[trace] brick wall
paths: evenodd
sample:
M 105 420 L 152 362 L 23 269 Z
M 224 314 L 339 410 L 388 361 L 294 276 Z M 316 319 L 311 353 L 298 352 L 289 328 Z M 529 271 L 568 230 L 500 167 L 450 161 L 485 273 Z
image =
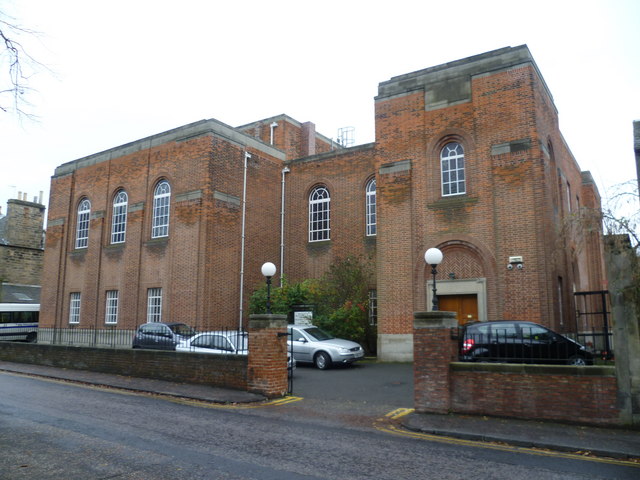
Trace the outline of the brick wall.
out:
M 268 260 L 278 265 L 277 283 L 282 272 L 292 282 L 321 277 L 333 262 L 348 255 L 362 255 L 375 260 L 376 275 L 369 287 L 378 291 L 378 334 L 391 346 L 377 349 L 381 359 L 410 360 L 413 312 L 425 309 L 430 271 L 422 257 L 429 247 L 439 247 L 445 255 L 437 276 L 439 294 L 477 295 L 483 307 L 479 320 L 515 318 L 537 321 L 561 331 L 573 325 L 572 290 L 599 290 L 605 284 L 600 236 L 582 237 L 579 231 L 563 228 L 579 205 L 597 208 L 600 202 L 593 184 L 589 185 L 558 130 L 558 115 L 553 100 L 526 46 L 502 49 L 382 81 L 375 101 L 376 143 L 344 149 L 314 131 L 312 122 L 300 123 L 283 114 L 234 129 L 214 120 L 199 122 L 59 166 L 52 182 L 43 285 L 42 325 L 66 324 L 70 292 L 82 292 L 81 325 L 103 325 L 106 290 L 122 291 L 119 326 L 126 329 L 146 321 L 146 293 L 148 288 L 163 288 L 163 319 L 190 323 L 200 328 L 244 324 L 250 293 L 264 283 L 259 267 Z M 441 190 L 440 151 L 452 140 L 464 146 L 466 193 L 447 197 Z M 329 241 L 308 242 L 309 194 L 315 186 L 324 185 L 331 194 L 331 232 Z M 150 239 L 153 189 L 159 178 L 169 180 L 172 190 L 170 234 L 167 239 Z M 130 194 L 126 244 L 109 244 L 112 199 L 120 187 Z M 89 249 L 74 249 L 77 204 L 85 196 L 93 202 Z M 376 178 L 378 234 L 374 238 L 365 236 L 365 186 L 371 178 Z M 285 175 L 284 265 L 280 265 L 280 213 L 282 170 L 286 165 L 291 171 Z M 244 159 L 245 150 L 253 155 L 247 165 L 245 259 L 241 260 Z M 523 256 L 525 269 L 506 269 L 510 256 Z
M 8 342 L 0 342 L 0 360 L 50 366 L 137 377 L 158 379 L 175 382 L 199 384 L 250 391 L 272 398 L 285 395 L 288 390 L 286 315 L 253 315 L 250 321 L 248 343 L 249 355 L 230 355 L 204 354 L 122 348 L 101 348 Z M 130 337 L 129 332 L 120 332 L 120 339 Z
M 565 228 L 585 196 L 589 206 L 598 207 L 599 201 L 593 193 L 583 193 L 583 177 L 558 128 L 558 113 L 545 83 L 527 49 L 518 46 L 399 76 L 380 84 L 376 104 L 376 167 L 378 178 L 379 231 L 377 245 L 379 334 L 391 336 L 405 334 L 411 330 L 412 312 L 425 309 L 430 269 L 424 265 L 423 254 L 430 247 L 439 247 L 445 256 L 438 270 L 438 293 L 459 292 L 456 281 L 481 278 L 486 284 L 486 320 L 516 318 L 535 321 L 562 331 L 575 324 L 571 300 L 573 288 L 586 291 L 601 288 L 603 280 L 601 241 L 597 238 L 587 240 L 579 234 L 580 228 Z M 441 189 L 440 151 L 448 142 L 459 142 L 464 148 L 466 188 L 465 195 L 443 196 Z M 525 269 L 506 269 L 510 256 L 523 256 Z
M 365 229 L 365 189 L 368 180 L 375 176 L 374 151 L 371 145 L 365 145 L 341 153 L 323 154 L 288 163 L 291 172 L 286 177 L 285 263 L 284 273 L 290 281 L 300 281 L 306 278 L 319 278 L 335 260 L 351 255 L 358 255 L 375 258 L 376 246 L 376 237 L 367 237 Z M 324 185 L 328 190 L 331 198 L 330 211 L 330 241 L 308 242 L 309 220 L 309 196 L 315 186 Z M 372 281 L 372 287 L 375 287 L 375 277 Z
M 288 392 L 287 359 L 287 338 L 286 331 L 287 319 L 286 315 L 278 315 L 267 314 L 263 315 L 251 315 L 249 322 L 249 349 L 250 353 L 248 364 L 248 390 L 252 392 L 258 392 L 271 398 L 284 396 Z
M 148 288 L 162 288 L 162 320 L 187 322 L 200 330 L 238 326 L 241 321 L 239 296 L 241 272 L 244 268 L 243 286 L 245 290 L 243 308 L 245 313 L 251 291 L 263 282 L 259 266 L 279 258 L 278 243 L 280 194 L 278 189 L 263 187 L 279 184 L 282 154 L 241 135 L 246 147 L 223 136 L 235 134 L 228 127 L 205 121 L 152 137 L 59 167 L 52 181 L 42 298 L 41 324 L 46 327 L 67 325 L 69 314 L 69 297 L 72 292 L 81 292 L 81 327 L 100 327 L 104 325 L 107 290 L 119 290 L 118 327 L 131 330 L 146 320 Z M 160 179 L 168 180 L 171 188 L 169 237 L 151 239 L 153 190 Z M 126 240 L 123 244 L 110 244 L 113 198 L 121 188 L 129 195 Z M 78 205 L 83 197 L 91 200 L 91 217 L 88 249 L 74 249 Z M 247 164 L 245 263 L 241 265 L 242 209 L 245 150 L 252 154 Z
M 450 365 L 451 373 L 451 411 L 459 413 L 551 420 L 589 424 L 614 425 L 619 423 L 620 411 L 617 405 L 617 381 L 614 367 L 582 367 L 560 366 L 455 363 Z
M 12 362 L 34 364 L 136 377 L 149 378 L 177 382 L 200 384 L 243 390 L 247 389 L 247 357 L 239 355 L 214 355 L 131 349 L 99 349 L 83 347 L 2 342 L 0 346 L 0 359 Z
M 614 367 L 504 364 L 457 362 L 458 340 L 454 334 L 456 322 L 454 312 L 416 312 L 414 327 L 414 403 L 416 411 L 420 412 L 473 414 L 606 425 L 617 425 L 622 423 L 622 413 L 618 399 L 618 384 Z

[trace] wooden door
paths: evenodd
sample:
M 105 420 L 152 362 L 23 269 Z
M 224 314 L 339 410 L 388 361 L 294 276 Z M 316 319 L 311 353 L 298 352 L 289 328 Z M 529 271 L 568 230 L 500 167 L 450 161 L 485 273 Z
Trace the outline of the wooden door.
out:
M 457 318 L 460 325 L 473 321 L 478 321 L 478 303 L 476 294 L 466 294 L 464 295 L 446 295 L 438 296 L 439 310 L 444 311 L 453 311 L 457 313 Z

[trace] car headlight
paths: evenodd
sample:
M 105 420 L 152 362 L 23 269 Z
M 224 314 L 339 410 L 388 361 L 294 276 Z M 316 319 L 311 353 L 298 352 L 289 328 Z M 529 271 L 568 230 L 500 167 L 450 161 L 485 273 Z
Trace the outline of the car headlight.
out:
M 349 354 L 350 352 L 351 351 L 347 348 L 342 347 L 340 348 L 339 349 L 339 353 L 342 354 Z

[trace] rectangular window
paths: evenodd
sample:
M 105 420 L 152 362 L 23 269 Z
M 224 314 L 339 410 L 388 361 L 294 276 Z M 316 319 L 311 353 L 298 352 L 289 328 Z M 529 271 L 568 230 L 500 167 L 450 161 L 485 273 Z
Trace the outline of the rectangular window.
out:
M 147 316 L 147 323 L 162 322 L 162 288 L 149 288 L 148 291 Z
M 70 294 L 70 305 L 69 324 L 80 324 L 80 317 L 81 295 L 79 292 L 74 292 Z
M 369 290 L 369 324 L 373 326 L 377 325 L 378 321 L 377 320 L 377 290 Z
M 112 290 L 106 292 L 106 303 L 105 324 L 116 324 L 118 319 L 118 306 L 119 292 L 116 290 Z

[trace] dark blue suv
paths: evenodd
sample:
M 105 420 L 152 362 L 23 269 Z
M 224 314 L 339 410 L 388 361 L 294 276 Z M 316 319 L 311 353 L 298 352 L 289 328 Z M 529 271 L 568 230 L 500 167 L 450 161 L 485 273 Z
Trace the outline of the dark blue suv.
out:
M 593 365 L 593 355 L 582 345 L 567 337 L 535 323 L 522 321 L 492 321 L 470 323 L 463 326 L 459 337 L 460 355 L 460 361 L 508 362 L 513 363 L 534 363 L 580 365 Z
M 138 348 L 168 350 L 175 350 L 177 344 L 191 337 L 197 333 L 193 328 L 186 324 L 182 323 L 175 323 L 151 322 L 139 326 L 134 336 L 132 343 L 132 348 Z

